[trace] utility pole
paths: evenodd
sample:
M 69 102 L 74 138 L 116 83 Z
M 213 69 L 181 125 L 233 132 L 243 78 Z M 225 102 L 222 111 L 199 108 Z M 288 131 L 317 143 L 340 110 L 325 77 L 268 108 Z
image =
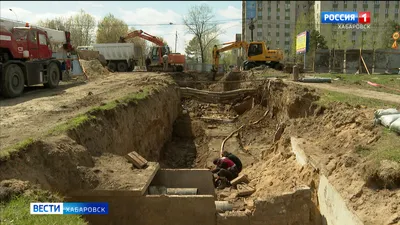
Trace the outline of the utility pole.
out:
M 254 22 L 252 17 L 250 23 L 249 28 L 251 31 L 251 42 L 253 42 L 253 31 L 255 28 Z
M 177 32 L 176 30 L 175 44 L 175 53 L 177 53 L 177 39 L 178 37 Z

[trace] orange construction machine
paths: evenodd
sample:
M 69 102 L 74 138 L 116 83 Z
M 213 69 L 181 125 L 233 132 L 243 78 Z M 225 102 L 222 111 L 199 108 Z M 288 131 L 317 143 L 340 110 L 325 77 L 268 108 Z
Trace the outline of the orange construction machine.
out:
M 151 42 L 157 45 L 152 48 L 149 55 L 151 62 L 149 69 L 151 71 L 159 71 L 163 70 L 163 62 L 162 58 L 166 53 L 168 56 L 168 70 L 182 72 L 184 68 L 185 60 L 185 56 L 179 53 L 171 53 L 170 49 L 168 45 L 164 45 L 164 42 L 160 38 L 151 35 L 141 30 L 135 30 L 120 38 L 120 43 L 125 43 L 127 39 L 136 38 L 134 37 L 139 37 L 146 40 Z

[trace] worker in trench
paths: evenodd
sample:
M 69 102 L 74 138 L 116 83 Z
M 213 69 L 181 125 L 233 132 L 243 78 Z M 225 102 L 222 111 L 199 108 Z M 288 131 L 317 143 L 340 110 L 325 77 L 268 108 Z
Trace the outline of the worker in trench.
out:
M 151 60 L 149 56 L 148 55 L 145 61 L 146 69 L 148 72 L 150 68 L 149 67 L 151 63 Z
M 240 162 L 239 158 L 234 155 L 233 154 L 228 152 L 223 152 L 226 156 L 219 158 L 214 159 L 213 164 L 217 167 L 211 171 L 211 172 L 217 176 L 215 180 L 215 185 L 218 189 L 222 189 L 226 187 L 230 186 L 230 181 L 231 181 L 237 177 L 240 172 L 242 168 L 241 162 Z M 238 162 L 238 166 L 233 160 L 227 157 L 229 156 Z
M 167 53 L 165 53 L 162 58 L 163 58 L 163 67 L 164 71 L 167 71 L 168 69 L 168 57 Z

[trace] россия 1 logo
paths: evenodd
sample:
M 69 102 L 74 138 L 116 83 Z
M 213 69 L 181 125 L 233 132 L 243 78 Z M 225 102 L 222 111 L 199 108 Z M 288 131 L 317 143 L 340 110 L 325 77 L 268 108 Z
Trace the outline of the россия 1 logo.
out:
M 371 18 L 370 16 L 370 12 L 322 12 L 321 15 L 321 24 L 338 24 L 338 29 L 366 29 L 370 28 Z

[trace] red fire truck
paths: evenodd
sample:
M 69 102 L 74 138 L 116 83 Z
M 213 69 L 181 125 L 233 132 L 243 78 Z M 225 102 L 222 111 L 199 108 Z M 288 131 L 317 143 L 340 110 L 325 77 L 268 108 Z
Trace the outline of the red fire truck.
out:
M 63 31 L 31 26 L 27 23 L 23 26 L 15 26 L 22 24 L 9 21 L 2 20 L 0 28 L 0 91 L 3 96 L 10 98 L 20 96 L 23 92 L 25 86 L 29 86 L 41 84 L 49 88 L 56 88 L 62 78 L 62 70 L 66 68 L 66 63 L 59 60 L 53 57 L 52 44 L 57 43 L 62 45 L 66 52 L 72 51 L 70 39 L 70 33 Z

